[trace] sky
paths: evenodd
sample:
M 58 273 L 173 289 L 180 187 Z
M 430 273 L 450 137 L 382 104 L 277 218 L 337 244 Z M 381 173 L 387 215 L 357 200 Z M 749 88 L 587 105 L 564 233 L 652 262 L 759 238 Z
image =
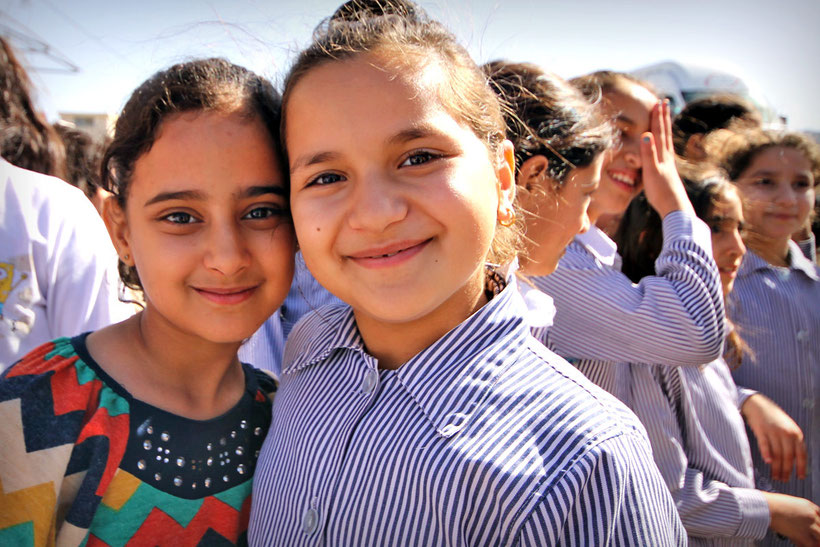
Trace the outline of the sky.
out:
M 726 71 L 736 75 L 769 101 L 778 113 L 786 116 L 791 129 L 820 131 L 820 73 L 818 69 L 820 54 L 820 0 L 688 0 L 684 2 L 657 0 L 419 0 L 421 6 L 452 30 L 479 63 L 501 58 L 533 62 L 566 78 L 600 69 L 629 70 L 669 60 Z M 279 84 L 296 53 L 309 42 L 314 26 L 336 8 L 341 0 L 145 0 L 125 2 L 114 0 L 0 0 L 0 34 L 9 36 L 19 49 L 29 37 L 46 44 L 65 64 L 29 50 L 24 59 L 37 89 L 39 106 L 54 120 L 57 112 L 118 112 L 136 86 L 156 71 L 173 63 L 203 56 L 221 56 L 264 75 Z

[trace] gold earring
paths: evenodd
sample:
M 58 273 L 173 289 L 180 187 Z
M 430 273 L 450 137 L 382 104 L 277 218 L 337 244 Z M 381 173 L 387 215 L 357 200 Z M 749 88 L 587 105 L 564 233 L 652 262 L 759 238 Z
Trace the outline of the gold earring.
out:
M 130 259 L 130 255 L 126 253 L 126 254 L 123 255 L 122 260 L 124 262 L 128 261 Z
M 515 223 L 516 217 L 515 211 L 510 207 L 505 208 L 505 214 L 506 218 L 498 220 L 500 224 L 505 227 L 510 227 Z

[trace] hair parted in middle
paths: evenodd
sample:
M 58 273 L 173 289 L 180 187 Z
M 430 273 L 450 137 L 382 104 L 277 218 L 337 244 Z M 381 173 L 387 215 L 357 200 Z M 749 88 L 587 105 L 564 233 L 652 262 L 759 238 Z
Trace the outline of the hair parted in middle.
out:
M 350 0 L 339 7 L 332 16 L 320 23 L 315 30 L 312 43 L 298 55 L 285 80 L 281 134 L 286 157 L 287 153 L 286 133 L 288 100 L 295 87 L 308 72 L 327 63 L 350 60 L 362 55 L 370 55 L 388 69 L 400 70 L 407 74 L 420 74 L 428 68 L 440 70 L 444 77 L 439 80 L 435 90 L 444 109 L 457 121 L 470 129 L 486 146 L 492 162 L 497 166 L 502 160 L 501 145 L 505 139 L 505 123 L 496 93 L 490 88 L 486 77 L 467 51 L 443 25 L 429 18 L 425 11 L 414 3 L 407 0 Z M 503 226 L 499 222 L 488 261 L 500 264 L 510 262 L 520 249 L 521 228 L 517 222 L 510 226 Z

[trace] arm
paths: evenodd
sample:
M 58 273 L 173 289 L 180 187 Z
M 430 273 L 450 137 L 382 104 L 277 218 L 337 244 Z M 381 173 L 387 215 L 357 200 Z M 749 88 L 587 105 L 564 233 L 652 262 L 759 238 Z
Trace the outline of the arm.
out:
M 686 545 L 686 537 L 673 503 L 654 466 L 645 441 L 632 434 L 624 434 L 603 441 L 582 456 L 544 496 L 522 527 L 518 535 L 518 544 L 523 546 L 568 545 Z
M 711 238 L 708 227 L 694 215 L 676 210 L 663 219 L 664 244 L 656 263 L 656 276 L 646 277 L 638 284 L 634 284 L 618 270 L 601 264 L 576 241 L 570 246 L 555 273 L 535 280 L 540 289 L 553 297 L 557 311 L 554 325 L 550 329 L 550 342 L 559 354 L 569 358 L 633 362 L 662 363 L 674 366 L 698 365 L 715 359 L 721 354 L 725 327 L 722 296 L 717 268 L 711 255 Z

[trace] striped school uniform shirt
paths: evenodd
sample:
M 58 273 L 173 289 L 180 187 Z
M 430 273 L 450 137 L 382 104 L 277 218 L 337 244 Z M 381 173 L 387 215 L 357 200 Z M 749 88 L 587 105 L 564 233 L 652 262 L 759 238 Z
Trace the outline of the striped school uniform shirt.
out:
M 747 252 L 740 267 L 729 304 L 729 313 L 741 336 L 754 353 L 753 359 L 746 357 L 740 367 L 732 372 L 737 385 L 760 391 L 779 405 L 802 429 L 809 456 L 809 473 L 805 481 L 794 478 L 785 483 L 770 481 L 769 467 L 763 461 L 754 442 L 752 452 L 759 487 L 809 499 L 820 504 L 820 269 L 805 258 L 796 244 L 789 242 L 789 267 L 774 267 L 752 251 Z
M 692 545 L 726 546 L 752 545 L 766 535 L 770 521 L 769 505 L 762 493 L 755 489 L 751 452 L 743 421 L 739 411 L 740 399 L 728 367 L 721 358 L 701 367 L 675 367 L 633 364 L 629 366 L 632 408 L 647 430 L 656 463 L 674 499 Z
M 249 537 L 251 545 L 682 545 L 687 540 L 670 496 L 654 464 L 644 430 L 633 414 L 534 339 L 524 318 L 526 308 L 511 277 L 508 287 L 475 314 L 396 370 L 379 370 L 377 360 L 366 352 L 350 307 L 326 308 L 303 319 L 288 340 L 283 378 L 276 396 L 271 429 L 261 454 L 255 478 Z
M 636 285 L 620 272 L 621 261 L 614 242 L 595 225 L 586 233 L 578 235 L 568 247 L 555 272 L 547 276 L 531 278 L 538 288 L 553 298 L 556 310 L 553 326 L 539 339 L 554 351 L 574 364 L 595 383 L 627 402 L 628 384 L 627 362 L 654 363 L 672 366 L 696 366 L 720 358 L 725 332 L 723 300 L 719 274 L 712 257 L 710 229 L 692 213 L 673 211 L 663 219 L 663 248 L 655 264 L 656 275 L 645 277 Z
M 240 348 L 238 353 L 240 361 L 251 364 L 255 367 L 274 373 L 278 377 L 281 373 L 281 365 L 285 342 L 293 327 L 303 315 L 329 304 L 337 304 L 342 302 L 318 283 L 307 268 L 301 253 L 297 252 L 295 259 L 294 278 L 289 292 L 282 305 Z

